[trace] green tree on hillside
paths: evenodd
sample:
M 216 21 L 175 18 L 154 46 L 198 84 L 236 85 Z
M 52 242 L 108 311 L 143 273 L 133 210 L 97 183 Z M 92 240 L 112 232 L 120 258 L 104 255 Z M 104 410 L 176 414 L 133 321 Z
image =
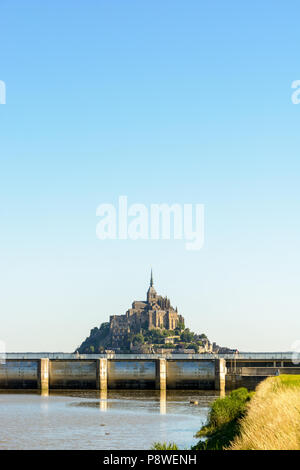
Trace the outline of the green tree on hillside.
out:
M 189 328 L 186 328 L 181 334 L 180 338 L 182 342 L 191 343 L 194 339 L 194 333 L 189 330 Z
M 143 344 L 144 344 L 145 340 L 144 341 L 144 337 L 142 333 L 137 333 L 139 334 L 134 335 L 132 341 L 133 345 L 136 346 Z

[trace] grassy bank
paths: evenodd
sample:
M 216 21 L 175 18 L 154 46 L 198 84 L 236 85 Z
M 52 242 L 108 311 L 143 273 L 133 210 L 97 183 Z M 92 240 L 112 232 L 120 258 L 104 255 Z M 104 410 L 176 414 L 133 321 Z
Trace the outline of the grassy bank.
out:
M 259 384 L 255 392 L 250 393 L 244 388 L 237 389 L 224 398 L 216 400 L 212 405 L 209 415 L 207 424 L 197 433 L 197 437 L 203 438 L 192 449 L 203 450 L 219 450 L 223 449 L 240 450 L 300 450 L 300 375 L 283 375 L 276 377 L 270 377 Z
M 239 388 L 224 398 L 217 399 L 211 406 L 208 418 L 208 422 L 206 426 L 202 427 L 200 431 L 196 434 L 196 437 L 205 438 L 205 440 L 201 440 L 193 448 L 193 450 L 220 450 L 228 447 L 240 430 L 240 420 L 246 414 L 247 406 L 253 394 L 249 392 L 246 388 Z
M 247 408 L 247 412 L 240 422 L 239 435 L 236 436 L 229 448 L 235 450 L 300 450 L 300 376 L 294 375 L 284 375 L 277 377 L 271 377 L 259 384 L 254 395 Z
M 245 388 L 240 388 L 232 392 L 224 398 L 217 399 L 211 406 L 208 418 L 208 422 L 196 435 L 201 440 L 191 449 L 199 450 L 300 450 L 300 375 L 283 375 L 268 378 L 259 384 L 255 392 L 250 392 Z M 155 443 L 153 448 L 158 450 L 177 449 L 176 443 L 165 444 Z

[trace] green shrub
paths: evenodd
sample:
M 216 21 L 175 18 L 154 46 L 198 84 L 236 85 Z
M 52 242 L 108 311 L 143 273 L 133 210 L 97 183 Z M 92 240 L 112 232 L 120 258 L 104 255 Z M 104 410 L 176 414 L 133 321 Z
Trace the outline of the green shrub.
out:
M 249 401 L 254 392 L 248 392 L 247 388 L 240 388 L 233 391 L 226 397 L 217 399 L 212 405 L 209 413 L 207 425 L 203 426 L 200 431 L 196 435 L 196 437 L 207 437 L 206 441 L 200 440 L 194 448 L 195 449 L 215 449 L 213 450 L 222 449 L 230 444 L 230 443 L 239 432 L 239 424 L 240 420 L 244 415 Z
M 244 412 L 246 403 L 250 399 L 250 394 L 246 388 L 239 388 L 239 389 L 232 391 L 229 396 L 222 399 L 217 399 L 212 405 L 211 410 L 209 416 L 209 423 L 210 427 L 215 428 L 227 423 L 233 419 L 240 418 Z
M 139 345 L 144 344 L 145 340 L 144 341 L 144 337 L 142 333 L 137 333 L 139 334 L 134 335 L 132 341 L 135 346 Z
M 188 329 L 190 328 L 187 328 L 182 332 L 180 337 L 181 341 L 188 343 L 192 342 L 194 339 L 195 334 Z
M 168 444 L 165 442 L 162 443 L 158 442 L 154 442 L 152 445 L 151 450 L 179 450 L 177 446 L 174 442 L 169 442 Z

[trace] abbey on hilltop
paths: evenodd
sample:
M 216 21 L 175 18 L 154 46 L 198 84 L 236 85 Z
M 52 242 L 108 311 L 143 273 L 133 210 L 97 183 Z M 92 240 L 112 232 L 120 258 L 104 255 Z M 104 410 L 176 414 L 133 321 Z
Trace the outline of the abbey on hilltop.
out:
M 114 315 L 110 316 L 110 321 L 92 329 L 88 338 L 77 348 L 76 352 L 81 353 L 88 353 L 121 352 L 151 353 L 176 352 L 183 353 L 218 352 L 220 348 L 214 343 L 210 343 L 205 334 L 198 335 L 185 328 L 185 322 L 183 316 L 178 314 L 177 308 L 173 308 L 169 299 L 165 297 L 158 295 L 154 287 L 152 269 L 151 271 L 150 285 L 147 292 L 147 296 L 146 300 L 137 300 L 132 303 L 132 307 L 128 309 L 124 315 Z
M 174 330 L 179 327 L 180 329 L 184 329 L 184 318 L 172 306 L 169 299 L 158 295 L 153 285 L 153 275 L 151 270 L 150 286 L 147 292 L 147 299 L 140 301 L 134 301 L 131 308 L 123 315 L 114 315 L 110 317 L 110 328 L 112 343 L 112 347 L 117 347 L 127 341 L 129 333 L 139 333 L 143 330 L 150 330 L 154 328 L 159 328 L 165 330 Z

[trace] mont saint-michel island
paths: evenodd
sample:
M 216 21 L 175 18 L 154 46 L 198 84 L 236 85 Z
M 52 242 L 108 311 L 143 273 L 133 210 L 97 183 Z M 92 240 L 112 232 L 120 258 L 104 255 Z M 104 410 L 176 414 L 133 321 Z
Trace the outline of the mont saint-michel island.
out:
M 90 332 L 90 334 L 74 352 L 89 354 L 110 352 L 123 353 L 138 353 L 142 354 L 153 353 L 179 353 L 183 354 L 200 353 L 233 353 L 237 350 L 225 347 L 221 347 L 208 339 L 205 333 L 198 334 L 191 331 L 186 325 L 186 320 L 178 311 L 177 307 L 173 307 L 169 298 L 158 295 L 154 286 L 153 273 L 151 269 L 150 284 L 146 296 L 146 300 L 135 300 L 124 315 L 111 315 L 109 322 L 102 323 L 99 328 L 95 326 Z

